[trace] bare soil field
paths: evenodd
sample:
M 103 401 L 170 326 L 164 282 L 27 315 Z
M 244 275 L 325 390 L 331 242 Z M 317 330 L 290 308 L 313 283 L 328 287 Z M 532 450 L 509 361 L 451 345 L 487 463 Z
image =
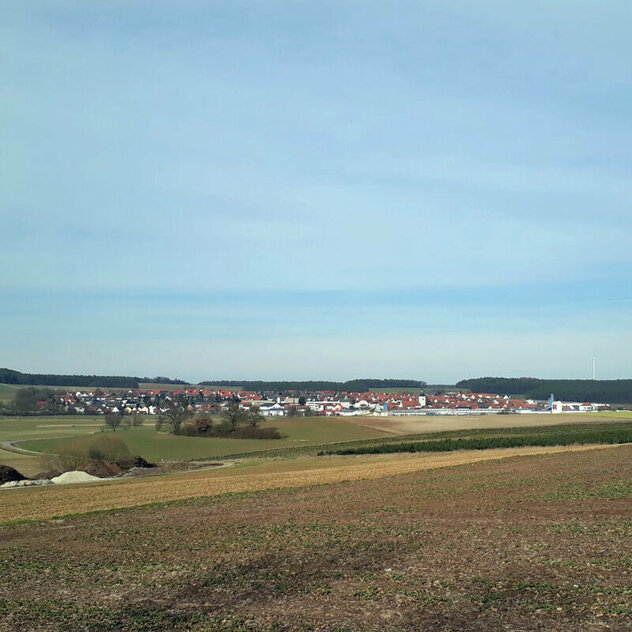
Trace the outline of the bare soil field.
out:
M 0 631 L 116 631 L 139 632 L 186 630 L 194 632 L 297 631 L 307 632 L 486 631 L 492 630 L 587 631 L 632 629 L 632 447 L 627 446 L 482 461 L 472 464 L 331 484 L 223 495 L 168 504 L 4 527 L 0 531 Z
M 402 434 L 461 431 L 480 429 L 542 427 L 565 424 L 608 423 L 619 421 L 632 420 L 632 412 L 626 411 L 618 413 L 604 413 L 554 414 L 525 414 L 456 416 L 446 415 L 405 417 L 397 416 L 384 417 L 362 416 L 345 418 L 351 423 L 397 435 Z
M 480 450 L 463 450 L 450 453 L 312 457 L 284 460 L 242 461 L 224 468 L 212 468 L 145 478 L 114 479 L 69 487 L 37 487 L 0 490 L 0 524 L 9 522 L 60 517 L 81 513 L 133 507 L 141 505 L 231 493 L 336 483 L 343 481 L 378 478 L 412 472 L 524 455 L 600 449 L 607 446 L 561 446 L 557 447 L 532 447 Z

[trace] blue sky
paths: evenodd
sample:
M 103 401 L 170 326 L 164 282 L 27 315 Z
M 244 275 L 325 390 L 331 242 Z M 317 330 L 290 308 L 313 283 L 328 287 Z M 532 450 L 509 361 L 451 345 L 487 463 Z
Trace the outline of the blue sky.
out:
M 0 4 L 1 122 L 0 171 L 0 365 L 27 371 L 168 375 L 187 379 L 411 377 L 442 383 L 479 375 L 590 377 L 592 355 L 597 354 L 599 378 L 631 377 L 629 351 L 632 341 L 632 177 L 632 45 L 629 34 L 632 6 L 628 1 L 502 1 L 370 2 L 47 1 L 9 0 Z

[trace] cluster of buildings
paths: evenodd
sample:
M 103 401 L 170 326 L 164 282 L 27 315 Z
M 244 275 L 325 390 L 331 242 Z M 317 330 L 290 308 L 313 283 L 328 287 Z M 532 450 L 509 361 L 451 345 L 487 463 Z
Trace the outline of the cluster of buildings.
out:
M 591 412 L 607 409 L 608 405 L 589 403 L 578 403 L 554 401 L 551 407 L 551 402 L 519 399 L 487 393 L 449 393 L 441 395 L 414 395 L 403 393 L 388 394 L 384 393 L 347 393 L 339 394 L 323 392 L 317 396 L 307 399 L 302 407 L 308 415 L 315 414 L 345 416 L 370 415 L 389 416 L 462 415 L 525 413 L 546 413 Z M 272 403 L 260 403 L 260 411 L 264 414 L 282 415 L 295 404 L 293 400 L 288 398 Z
M 601 404 L 572 402 L 527 400 L 487 393 L 453 392 L 437 395 L 426 394 L 318 391 L 298 395 L 292 392 L 281 395 L 271 392 L 256 392 L 198 388 L 174 390 L 131 390 L 126 392 L 97 390 L 59 393 L 55 396 L 56 403 L 63 412 L 74 414 L 105 414 L 109 413 L 158 415 L 165 411 L 174 400 L 187 403 L 191 410 L 211 414 L 220 413 L 227 405 L 236 404 L 247 410 L 257 409 L 265 417 L 331 415 L 347 417 L 363 415 L 398 416 L 503 414 L 512 413 L 547 413 L 590 412 L 607 409 L 607 405 Z M 43 405 L 51 402 L 37 402 Z

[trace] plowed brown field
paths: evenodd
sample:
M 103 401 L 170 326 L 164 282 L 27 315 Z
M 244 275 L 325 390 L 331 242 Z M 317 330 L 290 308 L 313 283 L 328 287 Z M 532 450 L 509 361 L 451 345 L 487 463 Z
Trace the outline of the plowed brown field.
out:
M 602 449 L 594 446 L 562 447 L 534 447 L 464 451 L 435 454 L 411 454 L 375 455 L 356 457 L 313 457 L 291 460 L 268 461 L 258 464 L 197 471 L 148 478 L 108 480 L 81 485 L 27 488 L 0 490 L 0 524 L 18 520 L 42 519 L 92 511 L 131 507 L 146 504 L 231 493 L 287 487 L 298 487 L 351 480 L 368 479 L 523 455 Z
M 632 630 L 632 447 L 624 446 L 481 461 L 474 463 L 336 483 L 214 496 L 155 506 L 0 528 L 0 632 L 93 632 L 114 630 L 128 632 L 247 632 L 285 632 L 560 631 Z M 287 469 L 286 473 L 260 472 L 277 478 L 277 486 L 299 475 Z M 193 486 L 209 480 L 199 475 L 186 480 Z M 94 496 L 120 486 L 90 488 Z M 409 467 L 421 460 L 402 459 Z M 226 469 L 219 478 L 235 476 Z M 37 502 L 46 495 L 31 494 Z M 394 464 L 375 460 L 385 468 Z

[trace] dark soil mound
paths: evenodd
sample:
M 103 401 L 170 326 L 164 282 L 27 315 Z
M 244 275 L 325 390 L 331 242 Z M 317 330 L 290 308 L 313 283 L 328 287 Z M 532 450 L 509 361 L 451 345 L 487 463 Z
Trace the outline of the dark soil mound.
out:
M 20 472 L 13 468 L 9 466 L 4 465 L 0 465 L 0 484 L 5 484 L 3 483 L 24 480 L 27 478 L 20 473 Z
M 117 464 L 106 461 L 97 460 L 87 462 L 79 466 L 77 469 L 97 477 L 104 478 L 121 475 L 123 471 Z
M 156 465 L 147 461 L 143 458 L 139 456 L 134 456 L 132 457 L 126 457 L 117 461 L 117 465 L 124 470 L 128 470 L 134 468 L 152 468 L 156 467 Z
M 52 469 L 37 473 L 33 477 L 34 480 L 43 479 L 51 479 L 63 473 L 62 469 Z

